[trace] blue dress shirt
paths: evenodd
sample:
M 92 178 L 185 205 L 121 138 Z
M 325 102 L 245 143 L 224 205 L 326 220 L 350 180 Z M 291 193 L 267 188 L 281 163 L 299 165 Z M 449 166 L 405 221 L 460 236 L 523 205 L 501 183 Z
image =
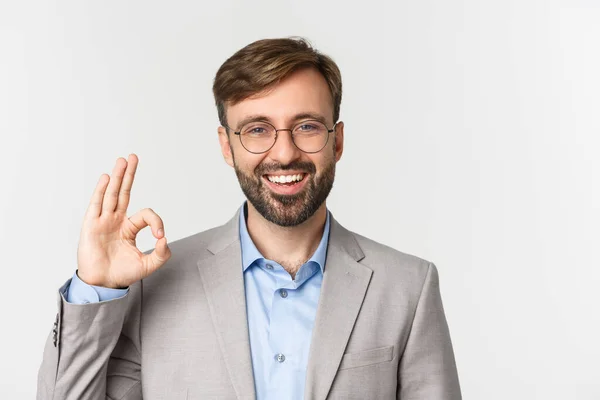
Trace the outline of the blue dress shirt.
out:
M 279 264 L 273 260 L 265 259 L 257 249 L 248 234 L 243 205 L 239 226 L 246 297 L 251 354 L 257 399 L 264 400 L 284 399 L 295 400 L 303 399 L 307 364 L 312 333 L 323 276 L 329 233 L 330 216 L 328 211 L 324 231 L 319 246 L 311 258 L 301 266 L 293 280 L 288 272 Z
M 69 285 L 65 286 L 63 294 L 68 303 L 83 304 L 93 303 L 101 301 L 106 301 L 122 297 L 128 292 L 129 288 L 123 289 L 116 289 L 97 286 L 87 284 L 78 278 L 77 271 L 76 271 L 73 276 Z
M 257 400 L 269 400 L 280 399 L 303 400 L 306 371 L 312 334 L 325 265 L 330 226 L 330 214 L 328 210 L 324 231 L 318 248 L 309 260 L 300 267 L 294 279 L 278 262 L 264 258 L 254 244 L 248 233 L 246 222 L 246 202 L 240 210 L 239 229 L 247 309 L 250 347 Z M 112 289 L 89 285 L 80 280 L 75 272 L 70 284 L 65 287 L 64 295 L 68 302 L 80 304 L 111 300 L 125 295 L 129 289 Z

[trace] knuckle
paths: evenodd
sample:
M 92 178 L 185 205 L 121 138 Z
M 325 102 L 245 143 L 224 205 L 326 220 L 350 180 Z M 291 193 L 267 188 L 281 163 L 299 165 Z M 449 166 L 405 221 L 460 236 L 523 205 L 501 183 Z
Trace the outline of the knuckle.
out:
M 135 226 L 136 225 L 132 223 L 129 225 L 127 225 L 122 228 L 122 233 L 123 233 L 125 237 L 134 237 L 136 236 L 132 227 L 134 227 L 137 229 L 139 229 Z

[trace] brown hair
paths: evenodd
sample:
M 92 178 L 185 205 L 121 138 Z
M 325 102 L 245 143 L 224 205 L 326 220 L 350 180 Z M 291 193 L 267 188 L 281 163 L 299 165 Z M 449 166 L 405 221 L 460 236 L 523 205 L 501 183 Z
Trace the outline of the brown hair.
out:
M 316 68 L 324 77 L 329 87 L 333 101 L 333 123 L 338 122 L 342 93 L 341 73 L 337 65 L 329 56 L 322 54 L 312 47 L 306 39 L 299 37 L 289 37 L 291 38 L 265 39 L 256 41 L 239 50 L 223 63 L 216 74 L 213 85 L 213 92 L 221 125 L 227 126 L 225 105 L 230 104 L 235 104 L 258 93 L 265 91 L 278 83 L 293 72 L 301 68 L 308 67 Z

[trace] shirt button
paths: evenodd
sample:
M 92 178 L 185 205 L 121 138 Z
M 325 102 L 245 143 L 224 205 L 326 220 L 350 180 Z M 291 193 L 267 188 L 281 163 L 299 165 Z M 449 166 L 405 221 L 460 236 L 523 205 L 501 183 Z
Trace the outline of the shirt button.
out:
M 280 291 L 280 295 L 282 298 L 286 298 L 288 296 L 288 292 L 284 289 L 281 289 Z
M 275 355 L 275 361 L 276 359 L 279 363 L 283 363 L 285 360 L 285 356 L 282 354 L 280 353 Z
M 266 264 L 266 268 L 270 270 L 273 270 L 273 265 L 271 264 Z

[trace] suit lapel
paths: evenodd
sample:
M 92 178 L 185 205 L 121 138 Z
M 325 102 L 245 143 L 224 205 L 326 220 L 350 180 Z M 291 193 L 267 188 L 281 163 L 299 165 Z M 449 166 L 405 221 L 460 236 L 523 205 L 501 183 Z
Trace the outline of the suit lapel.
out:
M 255 392 L 247 320 L 245 292 L 241 262 L 241 251 L 239 239 L 238 212 L 232 219 L 216 231 L 212 242 L 206 247 L 214 256 L 198 261 L 198 266 L 213 322 L 217 333 L 219 343 L 237 398 L 241 400 L 255 400 Z
M 321 291 L 311 341 L 305 386 L 305 400 L 324 400 L 327 396 L 340 363 L 371 279 L 372 270 L 358 263 L 364 256 L 353 234 L 340 225 L 332 216 L 326 261 Z M 198 261 L 197 264 L 220 346 L 237 398 L 241 400 L 252 400 L 256 398 L 248 332 L 244 279 L 241 263 L 241 249 L 239 239 L 239 209 L 235 216 L 224 225 L 216 229 L 211 242 L 206 247 L 213 255 Z
M 331 228 L 323 279 L 311 342 L 305 385 L 305 400 L 322 400 L 327 397 L 341 360 L 368 287 L 373 271 L 357 262 L 365 256 L 353 235 L 339 224 L 332 216 L 331 221 Z

